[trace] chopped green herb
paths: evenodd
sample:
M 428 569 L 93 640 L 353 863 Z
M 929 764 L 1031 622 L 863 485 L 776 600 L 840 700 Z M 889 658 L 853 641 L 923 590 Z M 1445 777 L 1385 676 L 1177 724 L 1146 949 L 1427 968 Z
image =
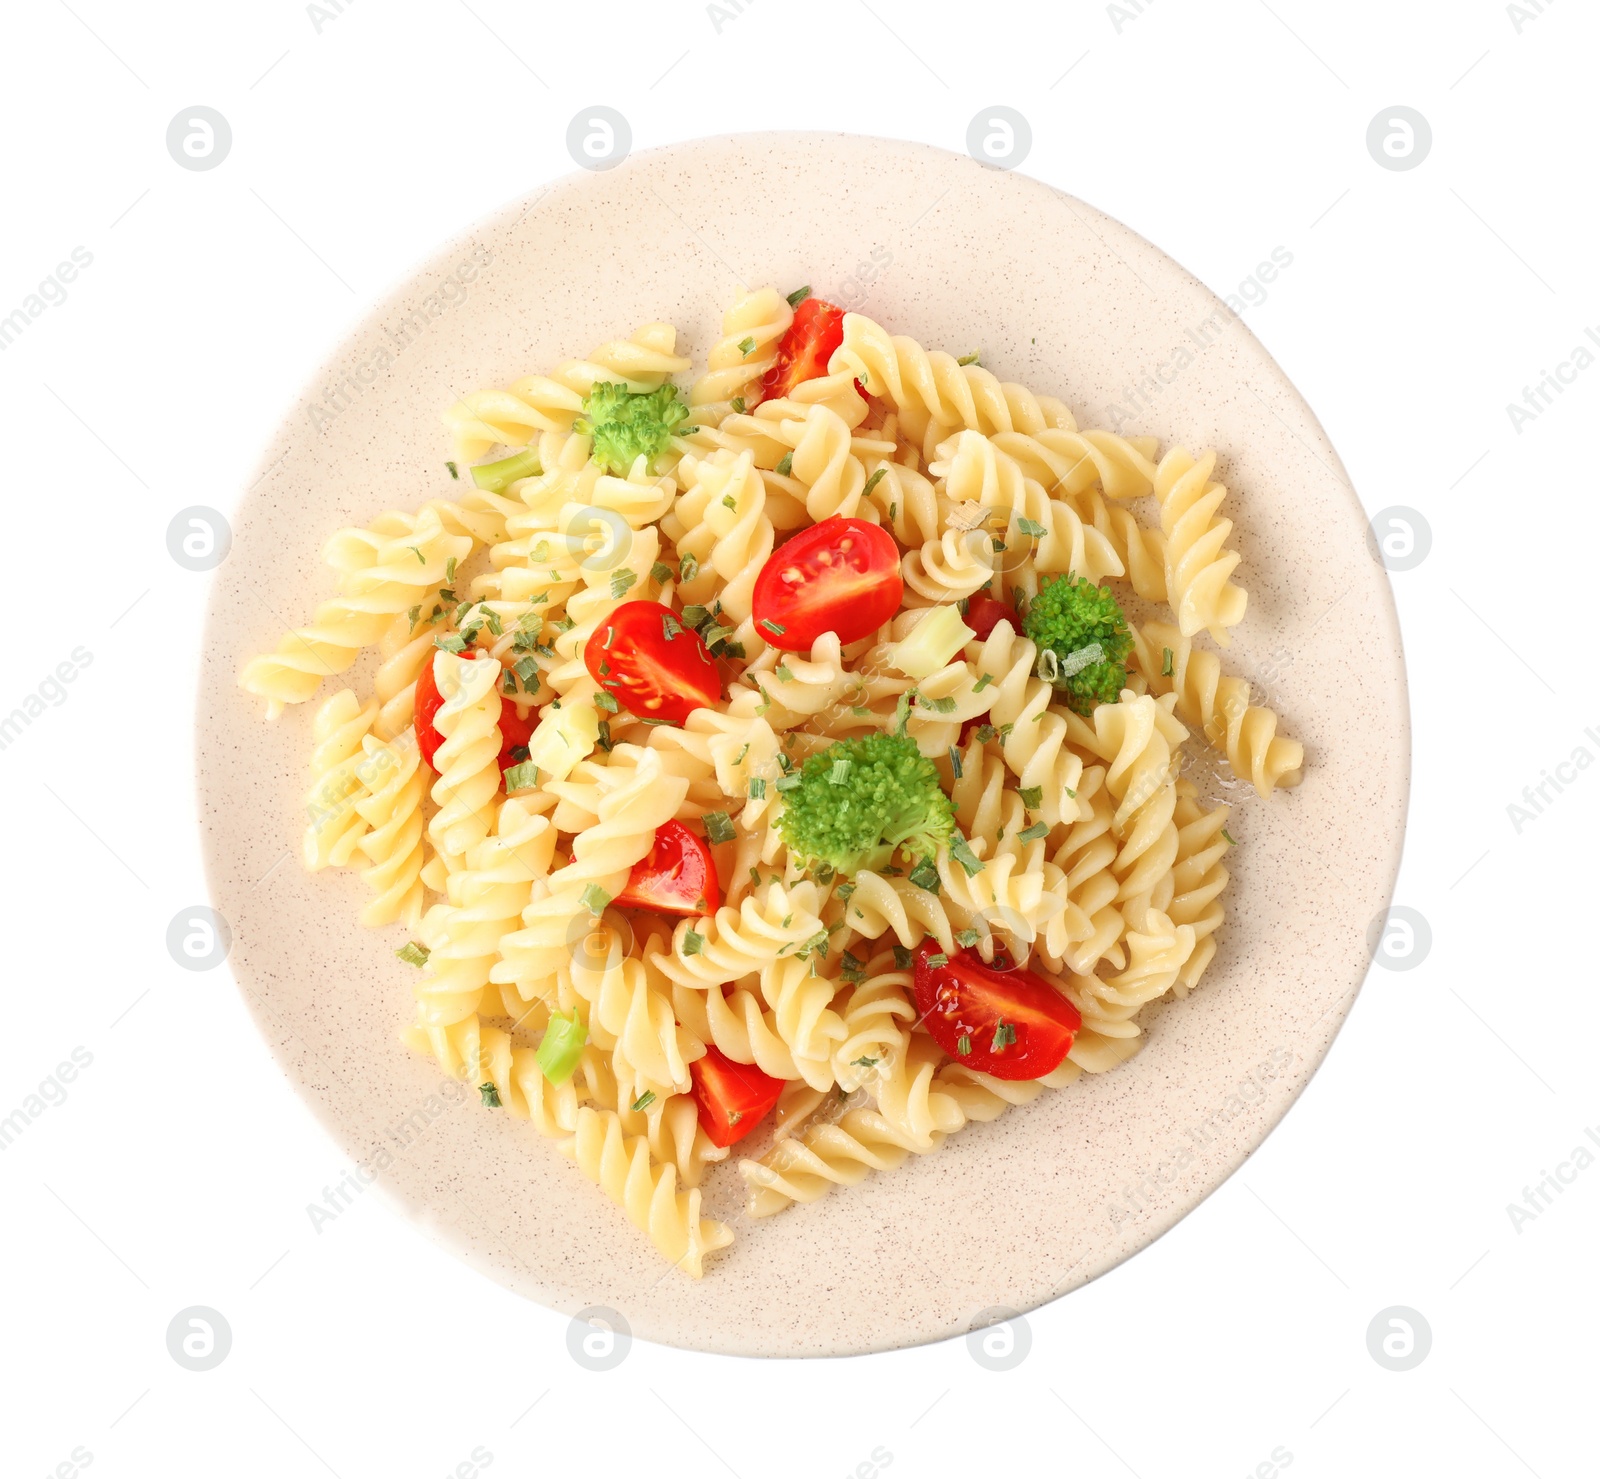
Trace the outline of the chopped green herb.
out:
M 966 366 L 980 363 L 980 351 L 973 351 L 957 359 L 957 364 L 961 366 Z
M 874 487 L 885 477 L 886 469 L 880 467 L 868 478 L 863 489 L 863 496 L 870 496 Z
M 784 636 L 787 629 L 785 625 L 763 618 L 757 623 L 775 636 Z
M 504 781 L 508 795 L 521 790 L 530 789 L 538 785 L 538 766 L 529 760 L 505 770 Z
M 684 583 L 693 582 L 698 572 L 698 560 L 691 554 L 683 554 L 680 559 L 680 580 Z
M 739 342 L 738 347 L 742 357 L 747 357 L 750 352 L 755 348 L 755 342 L 754 337 L 748 336 Z
M 937 894 L 940 888 L 940 878 L 936 867 L 931 859 L 923 857 L 908 876 L 908 881 L 924 890 Z
M 428 949 L 415 942 L 409 942 L 394 953 L 403 961 L 418 968 L 425 966 L 431 953 Z
M 851 760 L 846 756 L 841 756 L 832 763 L 828 778 L 832 785 L 842 785 L 848 782 L 851 771 Z
M 1025 534 L 1034 538 L 1043 538 L 1048 532 L 1044 525 L 1025 517 L 1019 517 L 1017 521 L 1019 529 Z
M 800 774 L 791 774 L 778 778 L 775 783 L 776 792 L 782 793 L 798 789 L 802 784 L 802 778 Z
M 960 780 L 964 774 L 962 761 L 956 745 L 951 745 L 948 749 L 948 754 L 954 778 Z
M 966 948 L 974 948 L 979 943 L 981 936 L 978 930 L 969 928 L 956 932 L 955 936 L 956 942 Z
M 963 869 L 969 877 L 974 876 L 983 869 L 984 864 L 972 851 L 968 842 L 958 835 L 952 842 L 950 848 L 950 855 Z
M 445 464 L 453 480 L 459 480 L 459 473 L 457 465 L 454 461 L 447 460 Z
M 764 799 L 766 795 L 766 779 L 758 777 L 751 777 L 748 782 L 748 795 L 750 799 Z
M 775 471 L 779 476 L 790 477 L 792 470 L 793 453 L 787 451 L 776 466 Z
M 426 559 L 418 547 L 414 546 L 407 546 L 417 557 L 419 564 L 426 565 Z
M 1013 1045 L 1016 1041 L 1016 1033 L 1013 1025 L 1002 1020 L 997 1023 L 994 1035 L 991 1044 L 991 1052 L 997 1052 L 1008 1046 Z
M 1031 810 L 1038 809 L 1042 803 L 1042 787 L 1019 787 L 1018 793 L 1027 808 Z
M 976 693 L 980 692 L 986 687 L 995 681 L 993 675 L 986 673 L 980 675 L 979 681 L 974 686 L 972 691 Z
M 613 599 L 619 599 L 637 582 L 637 575 L 631 570 L 624 568 L 613 572 L 610 582 L 610 590 Z
M 1224 827 L 1221 834 L 1226 840 L 1230 846 L 1237 845 L 1236 841 L 1232 837 L 1228 830 Z
M 957 1051 L 958 1055 L 965 1056 L 971 1054 L 971 1041 L 970 1036 L 963 1034 L 957 1039 Z
M 737 511 L 737 502 L 732 494 L 725 494 L 721 500 L 721 504 L 729 509 Z
M 436 636 L 434 640 L 437 648 L 451 653 L 458 654 L 464 651 L 468 645 L 466 640 L 458 633 L 444 633 Z
M 613 750 L 613 742 L 610 729 L 609 722 L 605 720 L 600 720 L 598 729 L 597 743 L 604 752 L 609 753 Z
M 736 832 L 728 813 L 721 811 L 706 812 L 703 818 L 709 840 L 715 844 L 726 843 L 734 840 Z
M 596 916 L 601 915 L 611 902 L 611 897 L 596 884 L 590 883 L 584 890 L 581 896 L 582 903 L 590 910 L 591 914 Z
M 948 954 L 942 951 L 928 956 L 925 963 L 929 968 L 938 968 L 948 964 L 949 958 Z
M 878 1059 L 874 1057 L 863 1056 L 855 1060 L 852 1060 L 851 1066 L 860 1066 L 866 1068 L 871 1068 L 877 1065 Z
M 953 713 L 956 708 L 956 701 L 953 697 L 933 698 L 919 697 L 918 702 L 920 706 L 934 713 L 945 714 Z
M 792 671 L 788 668 L 786 663 L 780 663 L 775 670 L 774 675 L 778 681 L 787 683 L 793 681 L 793 676 Z
M 913 959 L 912 951 L 908 948 L 896 945 L 892 949 L 896 968 L 901 971 L 912 969 Z
M 411 628 L 415 628 L 419 618 L 421 609 L 421 605 L 415 605 L 408 609 L 408 623 Z
M 789 294 L 786 299 L 791 309 L 796 309 L 808 298 L 813 294 L 810 286 L 806 285 Z
M 1017 834 L 1019 840 L 1023 842 L 1029 842 L 1048 835 L 1049 829 L 1048 825 L 1042 821 L 1030 825 Z
M 541 1043 L 534 1058 L 546 1078 L 553 1085 L 565 1082 L 576 1068 L 587 1040 L 587 1031 L 575 1008 L 570 1018 L 559 1013 L 552 1015 Z
M 746 403 L 743 397 L 734 397 L 730 403 L 730 407 L 732 412 L 737 415 L 745 413 Z
M 685 931 L 681 946 L 681 953 L 685 956 L 693 956 L 700 953 L 705 943 L 704 937 L 691 928 Z
M 502 1107 L 502 1101 L 497 1086 L 491 1081 L 487 1081 L 478 1085 L 482 1104 L 486 1107 Z
M 664 585 L 673 579 L 672 568 L 663 562 L 657 561 L 652 565 L 651 577 L 658 586 Z
M 633 1101 L 631 1108 L 635 1112 L 642 1112 L 657 1100 L 657 1094 L 652 1090 L 647 1090 Z

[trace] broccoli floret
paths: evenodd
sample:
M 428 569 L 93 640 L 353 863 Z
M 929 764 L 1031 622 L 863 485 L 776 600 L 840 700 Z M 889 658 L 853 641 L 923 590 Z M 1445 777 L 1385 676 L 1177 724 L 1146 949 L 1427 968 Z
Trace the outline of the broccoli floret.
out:
M 913 858 L 929 857 L 954 836 L 954 807 L 942 788 L 938 772 L 910 737 L 879 734 L 840 741 L 807 758 L 787 788 L 779 781 L 788 805 L 776 825 L 794 855 L 811 868 L 826 867 L 841 875 L 884 866 L 901 847 Z
M 677 400 L 678 388 L 669 382 L 649 393 L 632 393 L 622 383 L 597 382 L 583 402 L 583 416 L 576 421 L 574 430 L 593 439 L 592 456 L 613 475 L 626 477 L 638 456 L 645 455 L 648 469 L 674 436 L 673 428 L 688 417 L 688 408 Z
M 1078 713 L 1088 715 L 1097 704 L 1116 701 L 1127 680 L 1126 661 L 1133 644 L 1123 613 L 1111 593 L 1086 579 L 1069 575 L 1044 578 L 1023 622 L 1025 635 L 1040 649 L 1040 675 L 1065 694 L 1067 705 Z

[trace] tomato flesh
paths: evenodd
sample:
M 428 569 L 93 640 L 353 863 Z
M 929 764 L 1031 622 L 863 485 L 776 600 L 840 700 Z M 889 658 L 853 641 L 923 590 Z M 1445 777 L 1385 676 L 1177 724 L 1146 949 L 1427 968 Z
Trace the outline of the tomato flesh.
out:
M 721 679 L 715 662 L 701 637 L 665 605 L 643 600 L 625 603 L 602 620 L 586 644 L 583 657 L 590 676 L 626 710 L 637 717 L 682 724 L 694 710 L 715 705 L 721 697 Z
M 964 619 L 965 623 L 974 633 L 977 640 L 986 641 L 997 624 L 1002 621 L 1010 622 L 1015 630 L 1020 630 L 1019 618 L 1013 608 L 985 592 L 979 592 L 970 597 Z
M 890 533 L 862 519 L 832 516 L 787 541 L 769 557 L 753 587 L 753 613 L 759 633 L 768 644 L 785 651 L 807 651 L 824 632 L 833 632 L 846 644 L 871 634 L 899 612 L 903 591 L 898 549 Z
M 714 913 L 721 905 L 719 882 L 709 845 L 680 822 L 671 819 L 657 829 L 650 854 L 633 866 L 624 889 L 613 902 L 621 906 L 646 908 L 673 915 L 700 916 Z
M 734 1062 L 715 1047 L 708 1045 L 705 1056 L 691 1064 L 692 1090 L 697 1103 L 699 1123 L 715 1146 L 726 1148 L 749 1134 L 775 1105 L 784 1087 L 784 1081 L 767 1075 L 754 1065 Z
M 805 299 L 795 310 L 791 325 L 780 342 L 774 362 L 762 380 L 760 388 L 761 399 L 779 398 L 789 394 L 798 383 L 827 374 L 829 360 L 842 343 L 844 331 L 844 310 L 815 296 Z
M 434 754 L 443 740 L 434 723 L 435 716 L 443 701 L 434 672 L 434 661 L 431 655 L 416 679 L 414 702 L 414 732 L 422 759 L 430 768 L 434 768 Z M 512 751 L 527 745 L 533 728 L 533 720 L 520 717 L 512 705 L 503 705 L 499 722 L 502 744 L 499 761 L 502 773 L 519 761 Z M 488 659 L 486 654 L 469 649 L 458 655 L 467 660 Z
M 930 1034 L 944 1051 L 969 1068 L 1005 1080 L 1034 1080 L 1052 1071 L 1065 1059 L 1081 1026 L 1081 1015 L 1068 999 L 1031 971 L 1000 969 L 1003 957 L 997 952 L 995 965 L 985 964 L 975 950 L 964 950 L 937 964 L 942 951 L 934 938 L 923 940 L 914 954 L 914 997 Z

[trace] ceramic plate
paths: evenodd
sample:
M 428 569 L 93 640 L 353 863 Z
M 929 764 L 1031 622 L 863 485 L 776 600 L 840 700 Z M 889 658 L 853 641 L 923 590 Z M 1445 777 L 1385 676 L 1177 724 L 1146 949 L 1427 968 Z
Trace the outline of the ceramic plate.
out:
M 837 135 L 769 133 L 675 145 L 543 188 L 442 250 L 352 335 L 291 409 L 236 513 L 231 553 L 217 573 L 206 632 L 198 730 L 198 778 L 213 903 L 232 927 L 231 964 L 245 1000 L 282 1067 L 354 1163 L 389 1161 L 377 1181 L 429 1233 L 506 1287 L 568 1313 L 598 1305 L 621 1312 L 636 1336 L 697 1349 L 764 1355 L 855 1354 L 952 1336 L 1001 1310 L 1026 1311 L 1098 1276 L 1169 1229 L 1238 1167 L 1284 1113 L 1320 1062 L 1368 970 L 1368 927 L 1387 905 L 1399 858 L 1408 780 L 1409 734 L 1401 644 L 1386 575 L 1368 551 L 1364 514 L 1318 421 L 1262 347 L 1208 290 L 1151 244 L 1089 207 L 1032 180 L 917 144 Z M 332 592 L 317 553 L 331 531 L 450 492 L 440 411 L 468 389 L 503 385 L 657 319 L 679 326 L 679 350 L 702 366 L 725 306 L 742 286 L 804 284 L 932 347 L 981 353 L 998 376 L 1065 399 L 1087 427 L 1125 416 L 1123 431 L 1220 451 L 1250 604 L 1229 661 L 1266 691 L 1307 753 L 1305 784 L 1268 802 L 1240 798 L 1220 950 L 1197 994 L 1146 1011 L 1147 1045 L 1133 1061 L 962 1132 L 938 1152 L 771 1219 L 749 1221 L 731 1161 L 707 1178 L 707 1209 L 733 1223 L 737 1240 L 698 1283 L 667 1267 L 616 1207 L 528 1125 L 478 1108 L 399 1041 L 412 974 L 392 953 L 405 936 L 357 926 L 365 886 L 353 872 L 307 876 L 297 863 L 313 703 L 269 724 L 235 680 L 242 663 Z

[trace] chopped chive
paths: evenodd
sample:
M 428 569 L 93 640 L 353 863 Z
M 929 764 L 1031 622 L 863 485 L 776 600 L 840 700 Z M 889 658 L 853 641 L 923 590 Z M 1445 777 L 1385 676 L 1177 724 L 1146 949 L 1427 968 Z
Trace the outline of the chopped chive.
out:
M 766 795 L 766 782 L 764 778 L 755 777 L 748 780 L 748 795 L 750 799 L 764 799 Z
M 537 786 L 539 773 L 537 765 L 529 760 L 506 769 L 504 780 L 507 794 Z
M 787 629 L 785 625 L 763 618 L 757 623 L 773 635 L 778 636 L 785 635 Z
M 737 503 L 732 494 L 725 494 L 721 500 L 722 505 L 732 510 L 737 511 Z
M 863 496 L 868 496 L 885 475 L 887 469 L 879 467 L 867 480 L 863 489 Z
M 979 931 L 970 928 L 956 932 L 955 937 L 956 942 L 966 948 L 973 948 L 979 943 L 981 936 Z
M 791 309 L 796 309 L 808 298 L 813 294 L 810 286 L 806 285 L 787 295 L 787 301 Z
M 622 569 L 611 574 L 610 588 L 613 599 L 619 599 L 637 582 L 637 576 L 632 570 Z
M 802 777 L 797 774 L 783 776 L 776 780 L 775 786 L 776 792 L 783 793 L 798 788 L 802 783 Z
M 453 480 L 459 480 L 459 470 L 455 461 L 447 460 L 445 464 L 449 473 Z
M 957 1051 L 958 1055 L 965 1056 L 971 1054 L 971 1041 L 970 1036 L 963 1034 L 957 1039 Z
M 979 681 L 974 686 L 972 691 L 975 693 L 981 692 L 984 688 L 995 681 L 993 675 L 986 673 L 980 675 Z
M 691 928 L 685 931 L 681 947 L 681 953 L 685 956 L 692 956 L 700 953 L 705 943 L 704 937 Z
M 423 967 L 427 962 L 431 952 L 426 948 L 415 942 L 409 942 L 394 953 L 403 961 L 418 968 Z
M 948 964 L 949 958 L 948 954 L 943 952 L 939 952 L 929 956 L 926 961 L 926 965 L 931 968 L 938 968 Z
M 677 636 L 682 634 L 683 628 L 673 615 L 669 612 L 664 612 L 662 618 L 663 639 L 669 642 Z
M 1028 842 L 1048 835 L 1049 829 L 1047 824 L 1041 821 L 1030 825 L 1017 834 L 1019 841 Z
M 948 749 L 948 754 L 955 779 L 961 779 L 963 775 L 963 766 L 961 758 L 956 746 L 952 744 Z
M 468 645 L 466 641 L 459 633 L 444 633 L 434 637 L 435 645 L 440 649 L 451 653 L 458 654 L 464 651 Z
M 663 562 L 657 561 L 652 565 L 651 577 L 657 585 L 663 585 L 669 582 L 673 577 L 672 568 Z
M 1031 810 L 1039 808 L 1042 803 L 1042 787 L 1020 787 L 1018 793 L 1027 808 Z
M 497 1086 L 491 1081 L 487 1081 L 478 1085 L 482 1104 L 486 1107 L 502 1107 L 502 1101 Z
M 845 756 L 841 756 L 832 763 L 829 773 L 830 784 L 841 785 L 847 783 L 851 770 L 851 760 Z
M 980 363 L 980 351 L 973 351 L 957 359 L 958 366 L 966 366 Z
M 791 476 L 793 456 L 792 452 L 787 452 L 776 466 L 775 471 L 779 476 Z
M 934 713 L 945 714 L 954 712 L 956 708 L 956 701 L 953 697 L 933 698 L 919 697 L 918 703 L 924 708 Z
M 734 840 L 736 833 L 728 813 L 720 811 L 711 811 L 706 813 L 702 819 L 706 827 L 708 839 L 715 844 L 726 843 Z
M 683 554 L 680 559 L 680 580 L 685 583 L 692 582 L 698 573 L 698 560 L 691 554 Z
M 586 1029 L 575 1008 L 570 1018 L 559 1013 L 552 1015 L 535 1058 L 547 1081 L 553 1084 L 563 1083 L 570 1077 L 580 1059 L 587 1037 Z
M 774 675 L 778 681 L 787 683 L 793 681 L 793 676 L 792 671 L 788 668 L 786 663 L 780 663 L 775 670 Z
M 755 348 L 755 342 L 754 337 L 748 336 L 739 342 L 738 347 L 742 357 L 747 357 L 750 352 Z
M 923 857 L 908 876 L 908 881 L 924 890 L 937 894 L 940 887 L 940 878 L 936 867 L 931 859 Z
M 895 944 L 892 948 L 896 968 L 900 970 L 908 970 L 912 968 L 913 962 L 912 950 Z
M 407 546 L 416 556 L 420 564 L 426 565 L 426 559 L 418 547 L 414 546 Z
M 642 1112 L 656 1101 L 657 1096 L 653 1090 L 647 1090 L 634 1101 L 631 1107 L 634 1112 Z
M 866 1068 L 871 1068 L 877 1065 L 878 1059 L 874 1057 L 864 1056 L 852 1061 L 851 1066 L 860 1066 Z
M 743 414 L 746 408 L 746 403 L 743 397 L 734 397 L 730 403 L 730 409 L 735 414 Z
M 950 846 L 950 855 L 963 869 L 969 877 L 974 876 L 983 869 L 984 864 L 972 851 L 967 840 L 958 835 Z
M 596 884 L 591 883 L 584 889 L 581 900 L 594 916 L 601 915 L 611 902 L 611 897 Z
M 1013 1045 L 1016 1041 L 1015 1026 L 1002 1020 L 997 1024 L 991 1044 L 991 1052 L 997 1052 L 1008 1046 Z
M 1227 841 L 1230 846 L 1237 845 L 1236 840 L 1232 838 L 1225 826 L 1221 834 Z

